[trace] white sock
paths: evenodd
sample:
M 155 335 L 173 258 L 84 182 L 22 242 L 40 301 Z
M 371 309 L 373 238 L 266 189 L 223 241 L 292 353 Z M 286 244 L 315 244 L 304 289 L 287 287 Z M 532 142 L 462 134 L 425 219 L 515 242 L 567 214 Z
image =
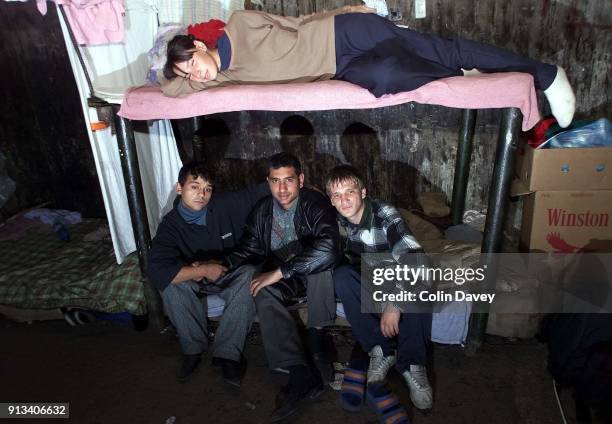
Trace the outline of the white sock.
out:
M 383 17 L 387 17 L 389 14 L 386 2 L 385 0 L 363 0 L 363 2 L 366 6 L 371 8 L 376 9 L 376 14 Z
M 479 70 L 475 68 L 469 69 L 465 69 L 461 68 L 462 71 L 464 76 L 477 76 L 483 74 Z
M 550 106 L 552 114 L 556 118 L 559 125 L 564 128 L 570 125 L 575 111 L 575 96 L 566 74 L 563 68 L 557 66 L 557 75 L 552 83 L 544 92 Z

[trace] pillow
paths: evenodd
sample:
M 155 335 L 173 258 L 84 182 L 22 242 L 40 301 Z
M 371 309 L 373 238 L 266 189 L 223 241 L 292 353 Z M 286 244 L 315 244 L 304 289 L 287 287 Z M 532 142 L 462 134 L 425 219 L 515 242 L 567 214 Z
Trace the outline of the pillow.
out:
M 159 77 L 162 71 L 166 61 L 167 44 L 175 35 L 182 34 L 186 34 L 186 28 L 178 25 L 162 25 L 159 29 L 153 47 L 148 51 L 147 56 L 149 64 L 149 70 L 147 74 L 146 85 L 158 85 L 162 82 Z

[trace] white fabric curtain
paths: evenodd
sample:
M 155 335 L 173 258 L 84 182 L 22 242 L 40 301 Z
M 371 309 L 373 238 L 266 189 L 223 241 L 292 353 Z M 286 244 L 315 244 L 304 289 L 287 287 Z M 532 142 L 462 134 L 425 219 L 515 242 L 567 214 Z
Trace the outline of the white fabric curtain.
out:
M 187 25 L 215 18 L 226 22 L 233 11 L 243 9 L 243 0 L 210 0 L 206 1 L 198 0 L 157 0 L 160 24 L 176 24 Z
M 232 11 L 243 8 L 242 0 L 213 0 L 209 1 L 183 0 L 125 0 L 125 43 L 80 47 L 94 85 L 95 95 L 111 103 L 121 103 L 124 91 L 129 87 L 144 84 L 148 68 L 146 53 L 153 46 L 159 24 L 172 23 L 189 24 L 215 18 L 227 21 Z M 96 110 L 87 106 L 87 99 L 90 95 L 85 76 L 69 37 L 66 26 L 58 10 L 68 52 L 80 95 L 90 141 L 96 165 L 117 262 L 121 263 L 127 255 L 136 249 L 116 139 L 109 129 L 92 132 L 89 124 L 98 120 Z M 135 136 L 150 231 L 153 236 L 161 219 L 171 208 L 174 195 L 174 186 L 181 164 L 170 122 L 166 120 L 148 122 L 148 133 L 135 132 Z
M 132 0 L 126 2 L 126 34 L 125 43 L 80 47 L 94 85 L 95 95 L 113 103 L 120 103 L 125 89 L 131 86 L 142 85 L 145 80 L 148 67 L 146 53 L 153 44 L 157 30 L 157 11 L 154 1 Z M 110 128 L 94 132 L 90 131 L 90 122 L 98 121 L 96 110 L 87 106 L 89 91 L 84 74 L 73 47 L 65 23 L 59 15 L 69 56 L 80 94 L 89 137 L 96 165 L 117 262 L 121 263 L 127 255 L 136 249 L 116 138 L 111 132 Z M 169 121 L 153 121 L 148 123 L 148 133 L 136 132 L 135 136 L 150 229 L 153 235 L 162 216 L 167 211 L 166 206 L 181 164 Z

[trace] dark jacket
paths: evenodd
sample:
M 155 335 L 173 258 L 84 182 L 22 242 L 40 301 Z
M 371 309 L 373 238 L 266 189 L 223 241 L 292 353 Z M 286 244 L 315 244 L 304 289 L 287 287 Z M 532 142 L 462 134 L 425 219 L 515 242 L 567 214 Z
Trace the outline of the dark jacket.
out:
M 268 185 L 266 183 L 233 192 L 214 192 L 207 207 L 206 226 L 186 223 L 180 215 L 176 207 L 163 218 L 152 241 L 152 246 L 148 254 L 148 276 L 153 285 L 159 290 L 163 290 L 174 278 L 183 266 L 189 265 L 195 261 L 218 260 L 223 260 L 238 243 L 242 235 L 245 223 L 249 213 L 258 200 L 270 193 Z
M 299 201 L 294 218 L 295 231 L 302 248 L 302 252 L 280 266 L 281 271 L 285 279 L 317 273 L 333 268 L 340 260 L 340 240 L 336 218 L 336 210 L 332 206 L 328 198 L 319 192 L 302 187 L 299 194 Z M 229 258 L 233 268 L 243 263 L 262 264 L 271 256 L 271 233 L 273 214 L 273 196 L 268 196 L 257 203 L 249 216 L 242 241 Z

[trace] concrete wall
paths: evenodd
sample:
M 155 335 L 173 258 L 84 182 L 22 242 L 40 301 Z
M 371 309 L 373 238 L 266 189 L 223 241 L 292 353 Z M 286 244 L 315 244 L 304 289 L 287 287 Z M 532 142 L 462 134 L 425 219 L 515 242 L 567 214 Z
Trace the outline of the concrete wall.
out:
M 374 194 L 406 207 L 414 206 L 415 194 L 427 190 L 443 191 L 451 197 L 460 111 L 441 107 L 412 104 L 390 108 L 360 111 L 308 112 L 297 114 L 311 122 L 313 135 L 302 137 L 301 142 L 281 143 L 281 125 L 291 114 L 246 112 L 215 117 L 227 121 L 231 133 L 211 142 L 225 153 L 225 157 L 235 161 L 245 161 L 240 167 L 244 175 L 225 176 L 223 165 L 218 164 L 222 183 L 244 182 L 264 172 L 248 165 L 283 148 L 300 152 L 306 164 L 307 175 L 316 183 L 322 179 L 320 164 L 351 163 L 364 171 Z M 416 30 L 448 36 L 458 35 L 483 42 L 488 42 L 566 68 L 576 91 L 578 102 L 577 118 L 597 118 L 611 115 L 609 79 L 612 18 L 609 1 L 519 1 L 493 0 L 474 2 L 470 0 L 450 0 L 426 1 L 427 15 L 425 19 L 415 19 L 412 0 L 389 0 L 387 4 L 400 9 L 404 17 L 403 23 Z M 498 131 L 499 111 L 481 111 L 478 117 L 466 204 L 467 208 L 484 209 L 486 204 Z M 290 15 L 330 9 L 349 3 L 342 1 L 313 1 L 283 0 L 264 2 L 264 10 Z M 357 121 L 374 130 L 375 134 L 343 136 L 346 128 Z M 542 115 L 549 114 L 548 104 L 540 99 Z M 308 150 L 299 146 L 305 143 L 313 144 Z
M 2 41 L 0 45 L 0 150 L 7 158 L 6 166 L 9 177 L 16 182 L 16 192 L 0 210 L 0 221 L 18 211 L 45 202 L 50 202 L 51 206 L 79 211 L 88 216 L 105 216 L 92 153 L 85 129 L 84 120 L 76 86 L 68 58 L 55 7 L 50 4 L 47 15 L 43 16 L 37 11 L 35 2 L 21 3 L 9 3 L 2 1 L 0 5 L 0 28 Z
M 293 118 L 283 126 L 286 136 L 281 137 L 283 122 L 293 114 L 275 114 L 259 112 L 243 112 L 224 115 L 229 135 L 209 129 L 206 152 L 218 173 L 221 187 L 235 187 L 263 176 L 263 158 L 284 148 L 293 149 L 303 157 L 309 178 L 315 183 L 320 182 L 326 168 L 340 162 L 351 162 L 367 173 L 373 194 L 403 206 L 413 206 L 415 193 L 425 190 L 441 190 L 450 195 L 460 117 L 460 111 L 439 107 L 410 104 L 381 110 L 297 113 L 308 121 L 313 129 Z M 79 105 L 54 8 L 44 17 L 39 15 L 33 3 L 0 3 L 0 20 L 3 42 L 0 46 L 2 111 L 0 127 L 0 149 L 7 157 L 9 176 L 18 183 L 18 190 L 11 204 L 2 209 L 0 218 L 11 212 L 49 199 L 59 206 L 103 215 L 99 190 Z M 457 35 L 490 43 L 566 67 L 578 96 L 578 118 L 610 117 L 610 62 L 612 17 L 609 0 L 480 0 L 427 0 L 425 19 L 414 19 L 413 0 L 388 0 L 389 6 L 401 9 L 405 23 L 414 29 L 448 36 Z M 485 207 L 498 128 L 499 113 L 495 111 L 479 112 L 466 207 L 480 209 Z M 345 4 L 344 0 L 265 0 L 265 9 L 290 15 L 330 9 Z M 376 131 L 356 134 L 362 126 L 353 123 L 360 123 Z M 548 106 L 543 102 L 541 110 L 546 114 Z

